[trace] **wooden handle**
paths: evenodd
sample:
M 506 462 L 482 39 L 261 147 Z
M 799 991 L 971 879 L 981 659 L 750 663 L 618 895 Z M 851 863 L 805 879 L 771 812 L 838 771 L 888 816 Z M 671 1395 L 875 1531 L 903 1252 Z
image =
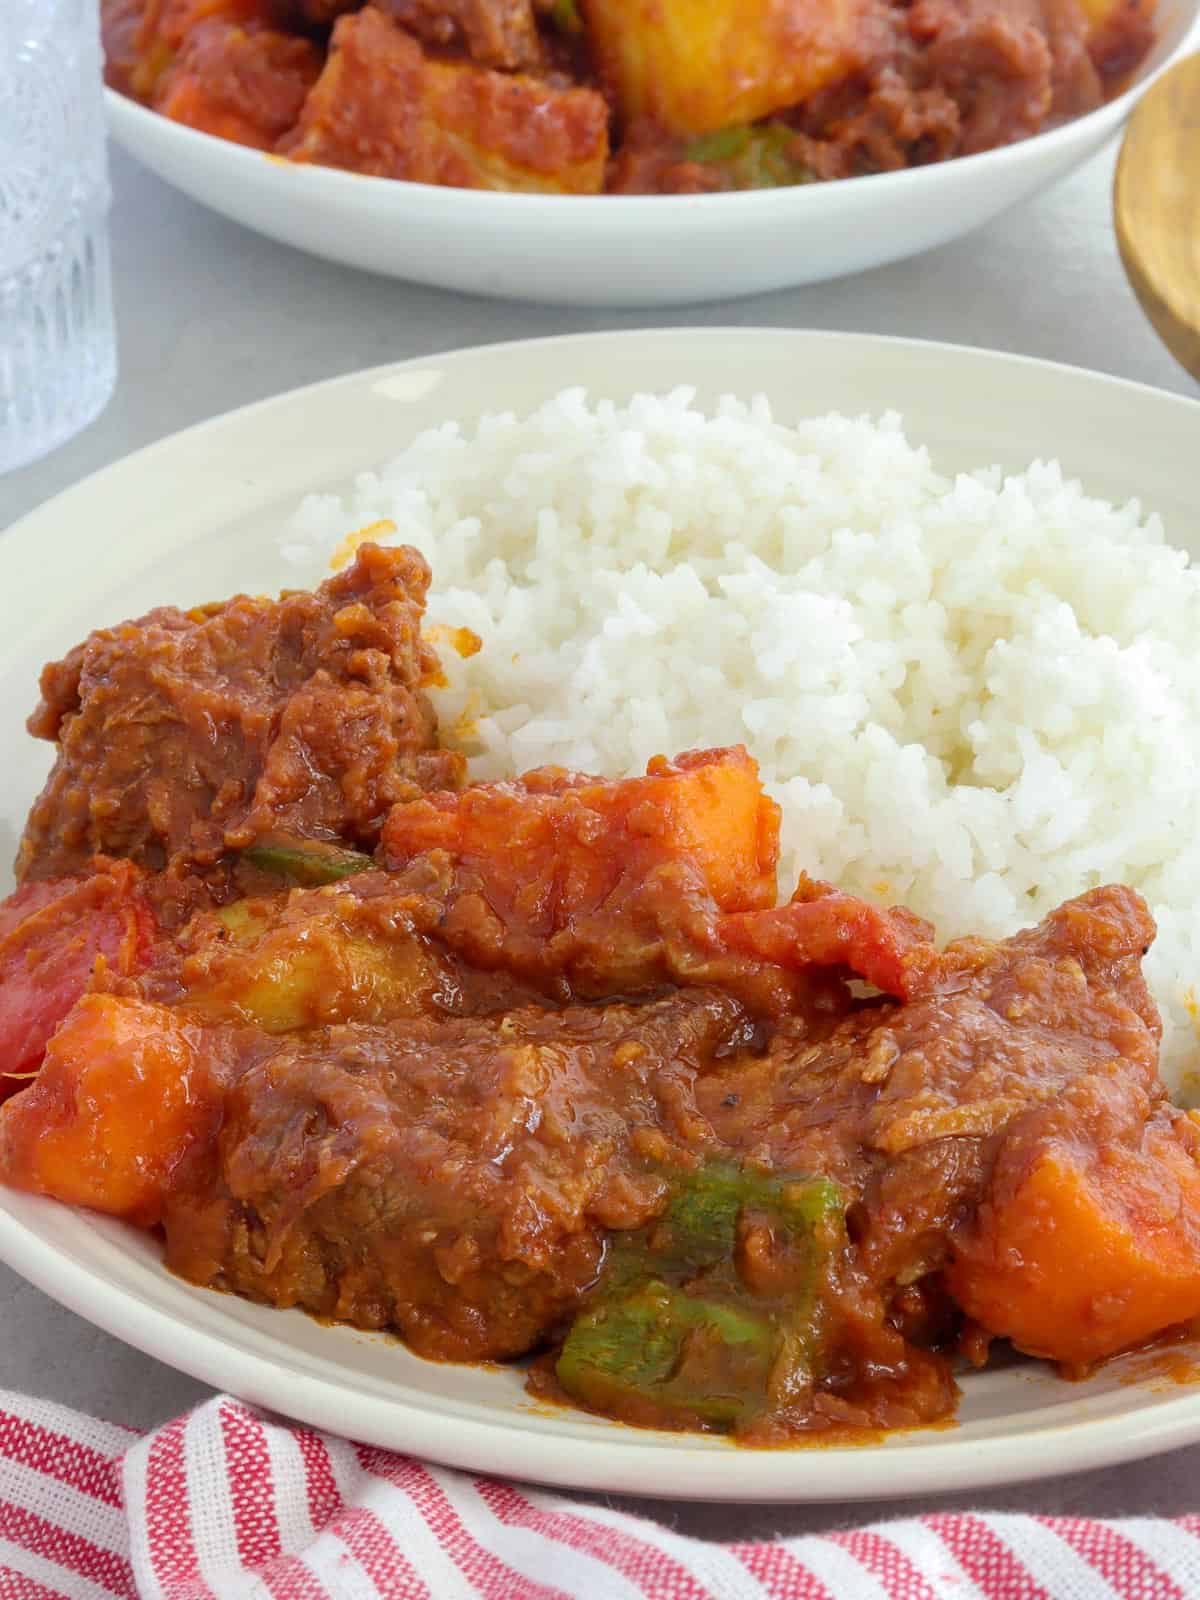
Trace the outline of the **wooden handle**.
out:
M 1126 274 L 1148 318 L 1176 359 L 1195 377 L 1200 379 L 1200 54 L 1178 63 L 1149 90 L 1133 112 L 1122 146 L 1114 186 L 1114 212 L 1117 242 Z

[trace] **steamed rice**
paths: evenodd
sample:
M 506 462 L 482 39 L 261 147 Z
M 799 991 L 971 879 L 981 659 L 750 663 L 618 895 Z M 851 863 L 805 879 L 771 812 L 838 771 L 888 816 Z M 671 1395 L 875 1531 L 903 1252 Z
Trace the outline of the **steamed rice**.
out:
M 1145 964 L 1165 1021 L 1164 1071 L 1180 1091 L 1195 1049 L 1195 984 L 1200 946 L 1200 575 L 1135 502 L 1119 508 L 1090 497 L 1050 462 L 1006 478 L 992 467 L 949 480 L 904 435 L 900 420 L 827 416 L 784 427 L 763 400 L 726 400 L 706 415 L 687 389 L 615 406 L 568 390 L 525 419 L 501 414 L 429 431 L 345 498 L 309 497 L 284 538 L 283 556 L 319 578 L 339 539 L 382 518 L 395 524 L 371 536 L 416 544 L 434 567 L 429 623 L 477 632 L 483 648 L 470 658 L 442 649 L 448 685 L 435 694 L 446 737 L 471 755 L 473 776 L 489 779 L 551 762 L 615 776 L 641 770 L 651 754 L 744 741 L 784 812 L 782 878 L 788 888 L 801 868 L 880 901 L 903 901 L 935 922 L 941 935 L 1010 933 L 1096 883 L 1123 880 L 1149 900 L 1160 934 Z

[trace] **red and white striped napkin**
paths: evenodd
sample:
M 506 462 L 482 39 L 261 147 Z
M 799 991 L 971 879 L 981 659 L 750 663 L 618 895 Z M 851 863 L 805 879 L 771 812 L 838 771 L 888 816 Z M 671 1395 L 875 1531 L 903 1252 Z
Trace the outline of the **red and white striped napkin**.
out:
M 983 1514 L 919 1516 L 853 1531 L 762 1543 L 710 1544 L 619 1512 L 452 1471 L 280 1422 L 222 1396 L 146 1436 L 43 1402 L 0 1391 L 0 1600 L 331 1600 L 719 1600 L 1178 1600 L 1200 1597 L 1200 1517 L 1110 1521 Z

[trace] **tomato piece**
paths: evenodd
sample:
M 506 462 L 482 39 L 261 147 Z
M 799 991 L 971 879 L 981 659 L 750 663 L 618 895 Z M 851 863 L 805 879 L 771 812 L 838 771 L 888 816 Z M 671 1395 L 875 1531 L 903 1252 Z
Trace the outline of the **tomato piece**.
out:
M 720 935 L 726 947 L 794 971 L 810 965 L 842 967 L 887 994 L 909 1001 L 935 987 L 941 964 L 932 940 L 933 928 L 904 907 L 882 908 L 821 882 L 803 878 L 791 902 L 778 908 L 727 915 L 720 920 Z
M 99 959 L 118 976 L 133 976 L 149 965 L 157 933 L 155 919 L 141 891 L 142 874 L 127 862 L 101 861 L 91 873 L 25 884 L 0 905 L 0 1101 L 24 1087 L 39 1070 L 48 1040 L 91 981 Z

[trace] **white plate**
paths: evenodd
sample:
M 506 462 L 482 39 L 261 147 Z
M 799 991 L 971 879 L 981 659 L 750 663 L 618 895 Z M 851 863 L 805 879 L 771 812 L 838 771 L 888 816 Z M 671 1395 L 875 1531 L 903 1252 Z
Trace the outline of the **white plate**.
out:
M 144 450 L 53 500 L 4 535 L 0 619 L 0 848 L 6 859 L 51 755 L 22 731 L 40 664 L 97 626 L 167 600 L 184 604 L 285 583 L 273 536 L 305 492 L 343 488 L 349 476 L 393 456 L 419 427 L 493 408 L 529 409 L 568 384 L 619 400 L 634 390 L 694 384 L 709 402 L 730 388 L 765 392 L 783 420 L 830 408 L 856 413 L 898 408 L 943 468 L 998 462 L 1013 469 L 1052 454 L 1105 497 L 1138 496 L 1165 515 L 1170 533 L 1200 554 L 1194 463 L 1200 440 L 1200 404 L 1109 378 L 1003 355 L 907 341 L 773 330 L 610 334 L 486 348 L 346 377 L 232 413 Z M 966 1378 L 956 1427 L 894 1436 L 885 1445 L 741 1452 L 719 1439 L 641 1431 L 528 1401 L 516 1372 L 425 1363 L 395 1343 L 195 1289 L 166 1274 L 150 1237 L 47 1201 L 0 1190 L 0 1255 L 27 1278 L 109 1332 L 207 1382 L 329 1430 L 469 1468 L 597 1490 L 735 1500 L 849 1499 L 933 1492 L 1050 1475 L 1147 1455 L 1200 1439 L 1200 1391 L 1178 1387 L 1135 1358 L 1074 1386 L 1031 1362 Z
M 1119 127 L 1148 83 L 1184 50 L 1200 15 L 1200 0 L 1159 0 L 1159 41 L 1127 92 L 1099 109 L 1048 133 L 983 154 L 908 171 L 766 192 L 695 196 L 553 197 L 447 189 L 288 163 L 181 126 L 109 92 L 109 122 L 114 138 L 158 175 L 196 200 L 265 235 L 327 259 L 395 277 L 485 295 L 563 304 L 619 306 L 678 304 L 739 296 L 842 276 L 918 253 L 966 233 L 1080 165 Z

